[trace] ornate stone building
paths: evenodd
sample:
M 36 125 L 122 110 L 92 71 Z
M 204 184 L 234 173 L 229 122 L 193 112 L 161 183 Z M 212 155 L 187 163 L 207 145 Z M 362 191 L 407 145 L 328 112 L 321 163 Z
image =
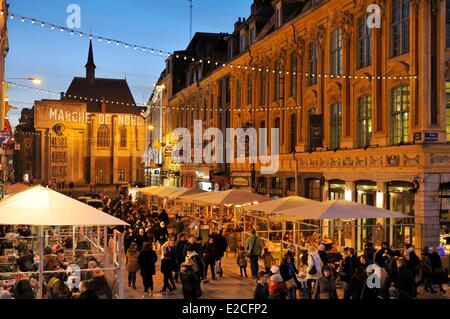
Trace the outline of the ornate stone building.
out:
M 449 53 L 446 29 L 449 21 L 444 0 L 394 0 L 335 0 L 275 1 L 255 0 L 249 19 L 239 19 L 232 34 L 228 38 L 228 58 L 226 64 L 194 84 L 185 88 L 172 97 L 168 105 L 172 107 L 172 127 L 189 127 L 195 119 L 202 119 L 205 128 L 214 124 L 213 120 L 225 111 L 231 127 L 280 128 L 280 170 L 274 175 L 260 175 L 260 164 L 230 164 L 231 187 L 247 187 L 267 196 L 283 196 L 296 194 L 319 200 L 344 198 L 409 214 L 415 219 L 382 221 L 361 219 L 358 223 L 344 224 L 349 230 L 338 242 L 344 246 L 350 239 L 357 248 L 363 248 L 365 239 L 380 242 L 385 240 L 397 245 L 412 241 L 417 248 L 438 243 L 440 228 L 448 226 L 448 205 L 445 196 L 450 180 L 450 101 Z M 331 236 L 337 226 L 330 222 L 328 230 Z M 213 110 L 212 116 L 200 112 L 204 108 Z M 223 92 L 222 79 L 228 79 Z M 377 5 L 367 12 L 370 4 Z
M 97 185 L 105 185 L 120 184 L 144 180 L 144 167 L 142 161 L 146 138 L 146 131 L 145 120 L 140 109 L 136 105 L 126 80 L 96 78 L 94 60 L 91 41 L 85 79 L 78 77 L 74 78 L 68 90 L 60 100 L 46 100 L 36 101 L 33 108 L 34 114 L 34 146 L 35 152 L 33 178 L 34 182 L 52 183 L 65 182 L 67 186 L 71 182 L 80 185 L 90 183 Z

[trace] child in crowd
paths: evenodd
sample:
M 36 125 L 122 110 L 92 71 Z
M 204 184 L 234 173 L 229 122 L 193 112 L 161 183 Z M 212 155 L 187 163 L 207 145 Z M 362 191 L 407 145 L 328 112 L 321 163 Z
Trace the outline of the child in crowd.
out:
M 247 261 L 246 252 L 243 246 L 242 245 L 238 247 L 237 263 L 240 268 L 240 275 L 242 278 L 244 273 L 245 275 L 245 277 L 248 278 L 247 273 L 247 269 L 246 271 L 247 265 Z
M 264 248 L 264 252 L 262 256 L 264 263 L 265 270 L 267 273 L 271 271 L 270 270 L 274 262 L 274 259 L 271 253 L 272 252 L 269 252 L 268 248 Z
M 309 299 L 309 293 L 306 276 L 305 272 L 300 272 L 298 276 L 299 286 L 298 288 L 300 296 L 300 299 Z

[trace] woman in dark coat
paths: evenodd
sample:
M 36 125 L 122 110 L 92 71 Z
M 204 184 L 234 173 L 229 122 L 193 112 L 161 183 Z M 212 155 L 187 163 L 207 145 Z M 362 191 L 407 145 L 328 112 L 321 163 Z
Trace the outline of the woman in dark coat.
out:
M 176 288 L 173 276 L 173 272 L 175 269 L 175 262 L 171 254 L 167 248 L 164 250 L 164 254 L 163 257 L 161 261 L 161 271 L 163 275 L 164 279 L 164 284 L 162 290 L 161 288 L 161 292 L 165 293 L 167 288 L 169 290 L 169 294 L 171 294 L 173 290 L 177 289 Z
M 334 278 L 332 274 L 330 266 L 325 266 L 322 270 L 322 276 L 318 278 L 315 286 L 314 290 L 313 299 L 338 299 L 338 297 L 335 285 Z
M 285 255 L 282 260 L 281 264 L 279 268 L 280 270 L 280 274 L 282 277 L 284 282 L 292 282 L 292 279 L 294 279 L 294 282 L 297 283 L 294 277 L 295 277 L 295 273 L 291 263 L 292 263 L 292 261 L 290 255 L 286 254 Z M 287 288 L 287 295 L 289 299 L 296 299 L 296 287 L 290 287 L 292 288 Z
M 151 247 L 150 242 L 146 242 L 143 244 L 143 248 L 139 255 L 138 260 L 141 275 L 143 280 L 144 290 L 144 296 L 148 292 L 149 287 L 152 293 L 153 291 L 153 275 L 155 275 L 155 264 L 157 260 L 157 255 L 155 251 Z
M 437 249 L 435 246 L 432 250 L 432 252 L 429 257 L 430 259 L 432 270 L 432 276 L 434 280 L 435 283 L 439 285 L 440 293 L 446 293 L 442 285 L 447 281 L 448 281 L 448 273 L 442 266 L 442 262 Z

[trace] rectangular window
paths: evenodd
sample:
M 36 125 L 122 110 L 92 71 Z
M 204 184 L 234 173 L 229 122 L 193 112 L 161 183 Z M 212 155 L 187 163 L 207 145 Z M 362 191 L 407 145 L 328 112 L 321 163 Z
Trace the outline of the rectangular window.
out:
M 308 51 L 308 85 L 312 85 L 317 84 L 317 77 L 316 75 L 318 67 L 318 47 L 316 42 L 312 42 L 309 44 Z
M 118 172 L 118 180 L 120 181 L 124 181 L 125 179 L 125 170 L 123 169 L 119 169 Z
M 241 106 L 241 82 L 240 80 L 236 80 L 236 108 L 240 108 Z
M 98 172 L 98 179 L 99 183 L 105 183 L 106 181 L 106 170 L 102 169 L 99 169 Z
M 278 101 L 280 98 L 280 74 L 278 68 L 277 68 L 275 73 L 274 76 L 274 81 L 273 90 L 274 88 L 273 95 L 273 101 Z
M 372 113 L 371 96 L 367 95 L 358 99 L 358 147 L 364 147 L 370 144 L 372 133 Z
M 332 32 L 331 36 L 330 57 L 330 70 L 332 75 L 341 75 L 342 73 L 342 29 L 337 29 Z
M 265 105 L 266 103 L 266 95 L 267 75 L 265 71 L 261 72 L 260 83 L 260 105 Z
M 410 38 L 409 34 L 410 30 L 410 0 L 392 0 L 391 17 L 391 57 L 394 57 L 405 54 L 409 52 L 410 43 Z
M 358 18 L 358 35 L 357 48 L 358 52 L 357 56 L 358 60 L 358 68 L 362 68 L 371 65 L 372 61 L 372 34 L 371 29 L 369 29 L 366 22 L 368 17 L 367 15 Z
M 250 32 L 250 44 L 253 44 L 255 42 L 256 36 L 256 27 L 254 26 L 253 25 L 250 29 L 249 34 Z
M 331 105 L 330 124 L 330 148 L 333 149 L 339 149 L 340 147 L 341 140 L 342 122 L 342 107 L 341 103 L 335 103 Z
M 247 78 L 247 104 L 250 105 L 252 104 L 252 91 L 253 93 L 252 86 L 252 76 L 250 73 Z
M 409 111 L 410 104 L 409 85 L 401 85 L 391 90 L 391 144 L 393 145 L 408 141 L 409 131 Z
M 298 80 L 297 82 L 298 77 L 297 72 L 298 62 L 297 55 L 294 51 L 291 56 L 291 70 L 290 77 L 291 75 L 290 84 L 290 95 L 292 96 L 296 96 L 297 94 L 297 86 Z
M 246 37 L 245 30 L 243 30 L 242 32 L 241 30 L 240 39 L 240 51 L 241 53 L 245 51 L 246 49 Z

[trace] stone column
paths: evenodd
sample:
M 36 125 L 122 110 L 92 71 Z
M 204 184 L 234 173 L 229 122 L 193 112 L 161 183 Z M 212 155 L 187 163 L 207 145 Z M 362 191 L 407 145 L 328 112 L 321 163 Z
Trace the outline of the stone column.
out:
M 439 201 L 439 188 L 440 178 L 439 174 L 425 174 L 421 176 L 419 189 L 415 195 L 415 242 L 414 244 L 417 251 L 420 251 L 423 247 L 430 246 L 434 246 L 438 245 L 439 241 L 440 226 L 439 215 L 440 204 Z

